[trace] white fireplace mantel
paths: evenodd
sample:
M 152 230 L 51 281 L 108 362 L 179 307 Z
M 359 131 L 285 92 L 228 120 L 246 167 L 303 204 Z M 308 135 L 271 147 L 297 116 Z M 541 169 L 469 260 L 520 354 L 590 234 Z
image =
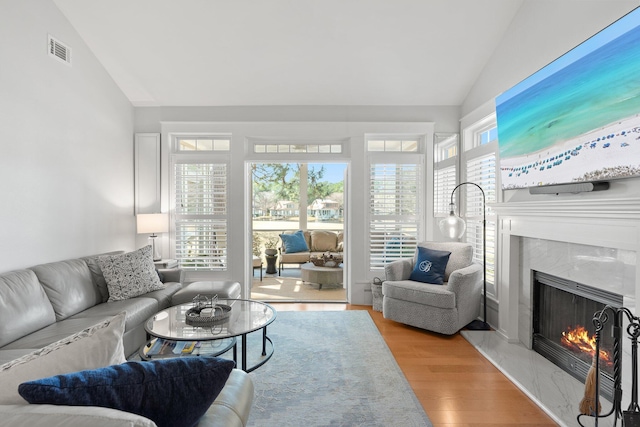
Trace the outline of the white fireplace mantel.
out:
M 523 255 L 520 251 L 522 238 L 540 239 L 573 244 L 616 249 L 640 253 L 640 198 L 592 198 L 593 194 L 567 198 L 562 196 L 550 197 L 534 201 L 520 201 L 491 204 L 490 207 L 497 213 L 498 244 L 496 280 L 497 281 L 499 308 L 499 323 L 498 332 L 511 342 L 519 341 L 518 325 L 519 291 L 522 279 L 521 260 Z M 632 305 L 631 309 L 635 310 L 635 300 L 640 291 L 640 274 L 633 274 L 635 282 L 627 285 L 633 290 L 631 295 L 625 295 L 625 305 Z

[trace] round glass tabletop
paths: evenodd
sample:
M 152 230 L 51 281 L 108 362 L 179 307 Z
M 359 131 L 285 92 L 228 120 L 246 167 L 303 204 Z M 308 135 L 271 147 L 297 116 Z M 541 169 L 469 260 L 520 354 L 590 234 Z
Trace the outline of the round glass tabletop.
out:
M 222 299 L 217 302 L 231 306 L 230 314 L 228 318 L 221 320 L 210 326 L 194 326 L 186 323 L 186 312 L 194 305 L 190 303 L 170 307 L 157 313 L 145 323 L 145 330 L 153 336 L 161 338 L 180 341 L 185 340 L 209 340 L 229 338 L 246 334 L 264 328 L 276 319 L 276 310 L 268 304 L 252 300 L 232 299 L 228 300 Z

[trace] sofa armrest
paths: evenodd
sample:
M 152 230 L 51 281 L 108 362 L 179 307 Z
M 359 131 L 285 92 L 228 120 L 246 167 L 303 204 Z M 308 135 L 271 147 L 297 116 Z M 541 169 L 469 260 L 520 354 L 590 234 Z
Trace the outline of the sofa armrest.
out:
M 172 282 L 177 282 L 182 284 L 184 279 L 184 271 L 179 268 L 172 268 L 168 269 L 157 269 L 164 277 L 163 283 Z
M 413 258 L 407 258 L 403 259 L 397 260 L 385 265 L 385 276 L 387 281 L 394 281 L 407 280 L 410 276 L 413 269 L 413 265 L 414 261 Z
M 208 410 L 196 426 L 201 427 L 244 427 L 247 423 L 254 396 L 254 386 L 253 381 L 247 373 L 238 369 L 234 369 L 229 377 L 222 390 Z

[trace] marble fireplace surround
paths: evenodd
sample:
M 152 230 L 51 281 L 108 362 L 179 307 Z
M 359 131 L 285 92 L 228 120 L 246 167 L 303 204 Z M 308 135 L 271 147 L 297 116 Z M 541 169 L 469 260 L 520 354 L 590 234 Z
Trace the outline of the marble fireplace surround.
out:
M 623 295 L 623 305 L 636 314 L 636 299 L 640 289 L 640 273 L 636 267 L 640 246 L 640 199 L 595 199 L 594 193 L 536 201 L 499 203 L 491 206 L 498 215 L 498 235 L 497 272 L 499 311 L 499 326 L 495 332 L 466 331 L 462 334 L 483 354 L 554 419 L 559 425 L 576 426 L 577 405 L 583 395 L 584 385 L 538 354 L 531 350 L 532 328 L 531 302 L 534 270 Z M 629 378 L 628 348 L 623 346 L 623 378 Z M 627 395 L 631 387 L 623 382 L 623 391 Z M 599 425 L 609 425 L 603 419 Z

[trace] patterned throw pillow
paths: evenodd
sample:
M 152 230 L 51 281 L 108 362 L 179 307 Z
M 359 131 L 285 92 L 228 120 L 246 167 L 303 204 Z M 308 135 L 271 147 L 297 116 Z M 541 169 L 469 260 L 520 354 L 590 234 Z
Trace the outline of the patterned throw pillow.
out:
M 415 266 L 410 276 L 410 280 L 440 285 L 444 284 L 444 279 L 445 271 L 451 252 L 447 251 L 440 251 L 429 249 L 418 245 L 418 254 Z
M 120 255 L 114 255 L 100 256 L 98 262 L 105 278 L 109 293 L 109 297 L 108 301 L 115 301 L 129 299 L 153 291 L 165 288 L 165 285 L 161 282 L 153 264 L 152 247 L 148 245 L 138 250 Z

